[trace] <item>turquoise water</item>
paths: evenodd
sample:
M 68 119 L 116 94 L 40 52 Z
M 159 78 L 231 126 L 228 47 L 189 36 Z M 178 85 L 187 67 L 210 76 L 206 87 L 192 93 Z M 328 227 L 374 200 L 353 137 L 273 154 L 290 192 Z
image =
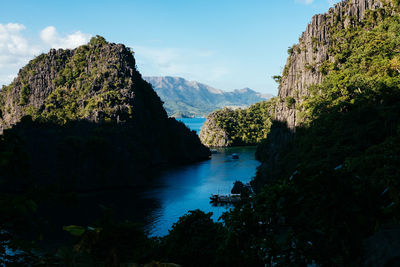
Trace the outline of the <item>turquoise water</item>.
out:
M 168 233 L 168 230 L 177 219 L 186 213 L 190 210 L 199 209 L 206 212 L 213 212 L 212 219 L 216 220 L 230 207 L 211 206 L 209 196 L 214 193 L 229 194 L 234 182 L 237 180 L 244 182 L 249 182 L 256 172 L 256 167 L 260 164 L 254 158 L 255 147 L 241 147 L 239 148 L 231 148 L 217 149 L 218 153 L 212 155 L 211 160 L 167 170 L 161 173 L 154 188 L 146 192 L 146 198 L 155 200 L 159 203 L 159 207 L 153 210 L 146 218 L 145 222 L 146 228 L 152 236 L 162 236 Z M 234 160 L 231 155 L 236 152 L 240 159 Z
M 238 180 L 245 183 L 250 181 L 255 174 L 259 162 L 254 158 L 256 147 L 238 147 L 236 148 L 223 148 L 217 149 L 217 153 L 212 155 L 210 160 L 163 171 L 158 176 L 157 183 L 153 184 L 155 188 L 148 190 L 145 194 L 146 198 L 156 200 L 160 207 L 152 210 L 145 220 L 146 228 L 152 236 L 162 236 L 167 234 L 173 223 L 190 210 L 199 209 L 206 212 L 213 212 L 213 220 L 218 220 L 222 213 L 228 210 L 230 207 L 211 206 L 209 196 L 216 193 L 225 194 L 229 194 L 234 182 Z M 183 122 L 191 129 L 199 133 L 201 126 L 205 123 L 205 118 L 185 118 L 179 120 Z M 232 159 L 233 152 L 239 155 L 239 159 Z
M 177 118 L 177 120 L 182 122 L 192 130 L 196 131 L 197 133 L 198 135 L 202 126 L 206 120 L 206 118 Z

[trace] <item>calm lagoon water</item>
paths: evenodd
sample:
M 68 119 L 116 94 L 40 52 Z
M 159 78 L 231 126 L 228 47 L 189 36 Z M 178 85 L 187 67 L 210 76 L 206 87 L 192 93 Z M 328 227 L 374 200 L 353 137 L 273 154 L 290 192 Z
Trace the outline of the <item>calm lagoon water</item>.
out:
M 158 208 L 153 210 L 146 218 L 145 223 L 147 229 L 151 235 L 162 236 L 167 234 L 173 223 L 177 221 L 179 217 L 185 214 L 190 210 L 199 209 L 206 212 L 213 212 L 213 219 L 216 220 L 229 208 L 219 206 L 215 207 L 211 205 L 209 197 L 212 193 L 229 194 L 234 182 L 237 180 L 244 182 L 248 182 L 255 175 L 256 167 L 260 164 L 254 158 L 255 147 L 242 147 L 238 148 L 232 148 L 218 149 L 218 154 L 213 154 L 211 160 L 172 169 L 161 172 L 156 187 L 146 192 L 145 196 L 150 199 L 154 199 L 160 204 Z M 233 152 L 239 154 L 239 159 L 234 160 L 231 156 Z
M 147 183 L 139 187 L 120 190 L 88 193 L 79 195 L 79 202 L 61 209 L 55 206 L 49 208 L 48 212 L 59 218 L 61 225 L 91 225 L 94 220 L 102 217 L 106 208 L 110 208 L 114 214 L 114 218 L 120 221 L 126 220 L 143 223 L 150 236 L 161 236 L 166 235 L 174 222 L 191 210 L 199 209 L 205 212 L 213 212 L 212 218 L 216 220 L 226 211 L 226 207 L 215 207 L 210 204 L 210 195 L 214 193 L 229 194 L 235 180 L 247 182 L 254 176 L 259 162 L 255 160 L 255 147 L 239 147 L 231 148 L 216 149 L 218 153 L 212 155 L 211 159 L 193 164 L 176 167 L 157 172 L 148 177 Z M 206 119 L 200 118 L 182 120 L 188 127 L 198 132 Z M 239 159 L 232 159 L 233 152 L 239 154 Z
M 254 155 L 256 147 L 239 147 L 237 148 L 225 148 L 217 149 L 217 153 L 212 155 L 210 160 L 167 170 L 160 173 L 154 188 L 149 190 L 145 193 L 145 197 L 156 200 L 159 204 L 158 208 L 152 210 L 145 220 L 145 224 L 147 229 L 151 235 L 160 236 L 166 235 L 173 223 L 177 221 L 179 217 L 185 214 L 190 210 L 199 209 L 206 212 L 212 212 L 215 221 L 230 207 L 212 206 L 209 198 L 212 193 L 229 194 L 234 182 L 237 180 L 244 182 L 249 182 L 256 172 L 256 168 L 259 164 Z M 191 129 L 199 133 L 201 127 L 206 120 L 203 118 L 185 118 L 179 120 L 183 122 Z M 233 152 L 239 154 L 239 159 L 232 159 Z

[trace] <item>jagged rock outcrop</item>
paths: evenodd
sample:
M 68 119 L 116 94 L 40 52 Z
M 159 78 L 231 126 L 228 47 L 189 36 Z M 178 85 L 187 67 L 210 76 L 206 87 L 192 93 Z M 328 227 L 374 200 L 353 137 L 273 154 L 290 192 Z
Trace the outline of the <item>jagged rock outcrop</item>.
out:
M 125 121 L 129 119 L 142 120 L 165 118 L 166 114 L 158 97 L 150 85 L 145 82 L 135 67 L 135 60 L 130 49 L 121 44 L 108 44 L 102 37 L 92 39 L 90 43 L 73 50 L 53 49 L 47 54 L 43 54 L 33 60 L 26 66 L 21 69 L 18 75 L 10 85 L 2 89 L 0 95 L 0 108 L 1 112 L 0 129 L 8 128 L 20 120 L 23 115 L 30 115 L 35 118 L 40 117 L 48 118 L 52 116 L 63 121 L 82 119 L 96 122 L 111 121 Z
M 346 0 L 337 4 L 326 13 L 313 16 L 312 20 L 299 39 L 299 43 L 288 50 L 290 54 L 283 72 L 278 94 L 279 100 L 275 109 L 275 120 L 286 122 L 288 127 L 293 130 L 302 121 L 299 117 L 299 110 L 296 109 L 302 101 L 304 96 L 309 95 L 308 86 L 321 83 L 324 75 L 323 71 L 321 67 L 325 61 L 334 61 L 334 55 L 329 54 L 329 47 L 332 43 L 331 33 L 333 29 L 338 30 L 352 26 L 356 21 L 360 21 L 365 17 L 367 10 L 376 10 L 383 7 L 382 1 L 378 0 Z
M 294 135 L 297 126 L 301 125 L 305 119 L 302 115 L 302 104 L 306 97 L 310 95 L 310 87 L 314 85 L 320 85 L 327 73 L 326 66 L 330 63 L 336 64 L 340 69 L 340 62 L 335 58 L 336 54 L 332 51 L 332 47 L 341 42 L 347 42 L 348 40 L 334 38 L 333 34 L 345 29 L 362 24 L 362 20 L 367 16 L 369 11 L 375 11 L 382 8 L 394 7 L 392 1 L 370 0 L 345 0 L 337 4 L 326 13 L 313 16 L 312 20 L 299 39 L 299 43 L 294 45 L 288 49 L 289 56 L 281 77 L 279 80 L 280 84 L 273 114 L 273 118 L 279 125 L 276 127 L 272 127 L 267 142 L 258 148 L 257 154 L 259 159 L 262 159 L 263 163 L 258 173 L 258 183 L 261 185 L 267 182 L 276 179 L 275 174 L 276 164 L 278 156 L 281 152 L 286 150 Z
M 200 139 L 205 146 L 212 147 L 220 147 L 237 146 L 254 145 L 259 144 L 262 140 L 266 138 L 271 126 L 271 110 L 274 104 L 274 99 L 257 103 L 247 108 L 240 108 L 236 109 L 224 108 L 220 110 L 217 110 L 208 115 L 206 120 L 200 132 Z
M 136 68 L 132 51 L 123 45 L 106 42 L 104 38 L 97 36 L 88 43 L 73 50 L 53 49 L 47 54 L 42 54 L 28 63 L 9 86 L 3 87 L 0 93 L 0 130 L 4 130 L 4 138 L 17 145 L 17 148 L 0 148 L 0 153 L 13 155 L 17 151 L 21 151 L 13 162 L 29 166 L 29 172 L 16 180 L 13 170 L 0 173 L 0 180 L 15 181 L 10 188 L 17 190 L 32 186 L 56 186 L 69 190 L 95 190 L 100 188 L 119 187 L 141 183 L 146 178 L 145 173 L 160 166 L 193 162 L 209 158 L 210 152 L 200 141 L 197 135 L 180 122 L 168 117 L 159 98 L 150 84 L 143 80 Z
M 215 111 L 208 115 L 206 120 L 201 129 L 199 136 L 203 144 L 209 147 L 227 147 L 231 145 L 232 144 L 232 140 L 228 137 L 228 135 L 227 131 L 219 126 L 217 122 L 217 112 L 219 111 Z

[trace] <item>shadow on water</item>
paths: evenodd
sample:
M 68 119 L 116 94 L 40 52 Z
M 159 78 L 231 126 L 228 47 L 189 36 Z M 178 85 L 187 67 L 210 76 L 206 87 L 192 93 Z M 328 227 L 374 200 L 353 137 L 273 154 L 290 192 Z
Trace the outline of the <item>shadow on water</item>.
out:
M 65 200 L 61 208 L 60 203 L 51 203 L 45 207 L 43 214 L 49 214 L 58 221 L 54 225 L 91 225 L 97 219 L 101 218 L 106 210 L 111 210 L 116 220 L 121 221 L 129 220 L 129 221 L 142 223 L 151 236 L 162 236 L 167 234 L 173 223 L 190 210 L 198 209 L 208 212 L 213 212 L 213 219 L 217 220 L 227 208 L 223 206 L 211 206 L 209 197 L 212 193 L 229 194 L 234 182 L 237 180 L 248 183 L 254 175 L 259 162 L 255 158 L 256 147 L 237 147 L 235 148 L 223 148 L 217 149 L 217 153 L 212 155 L 211 159 L 193 164 L 176 167 L 159 171 L 149 175 L 141 186 L 128 188 L 87 193 L 81 193 Z M 199 130 L 205 119 L 197 119 L 190 125 L 192 130 Z M 239 154 L 239 159 L 232 159 L 232 153 Z M 58 226 L 56 231 L 62 231 Z
M 121 221 L 127 220 L 142 223 L 151 236 L 162 236 L 167 234 L 173 223 L 190 210 L 199 209 L 206 212 L 213 212 L 213 219 L 217 220 L 230 207 L 222 206 L 213 206 L 210 202 L 209 196 L 214 193 L 229 194 L 235 181 L 249 182 L 254 175 L 259 164 L 254 155 L 256 147 L 240 147 L 236 148 L 225 148 L 217 149 L 218 154 L 213 154 L 210 160 L 188 165 L 167 169 L 157 173 L 153 173 L 148 179 L 147 184 L 139 187 L 100 192 L 82 193 L 66 200 L 61 209 L 59 203 L 51 204 L 45 208 L 44 214 L 49 214 L 59 222 L 54 225 L 91 225 L 94 220 L 102 217 L 106 209 L 111 210 L 116 220 Z M 238 154 L 240 159 L 232 159 L 232 153 Z

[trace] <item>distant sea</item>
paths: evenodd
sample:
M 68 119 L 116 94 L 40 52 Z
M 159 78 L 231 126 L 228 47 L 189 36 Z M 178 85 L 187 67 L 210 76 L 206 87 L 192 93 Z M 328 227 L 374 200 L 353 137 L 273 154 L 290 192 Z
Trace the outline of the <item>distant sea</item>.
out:
M 198 135 L 199 135 L 200 130 L 206 120 L 206 118 L 175 118 L 179 121 L 183 122 L 186 126 L 192 130 L 195 130 Z

